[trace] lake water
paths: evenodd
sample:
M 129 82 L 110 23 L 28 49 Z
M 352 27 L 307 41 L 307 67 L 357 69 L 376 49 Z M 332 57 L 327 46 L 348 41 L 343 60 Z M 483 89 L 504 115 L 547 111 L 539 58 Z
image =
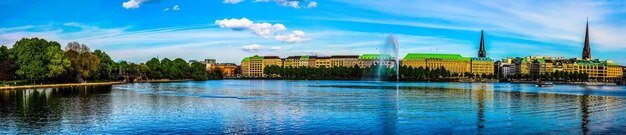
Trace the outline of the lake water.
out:
M 531 84 L 489 83 L 411 83 L 348 81 L 293 81 L 271 80 L 218 80 L 216 81 L 168 83 L 142 83 L 118 85 L 26 90 L 0 90 L 0 134 L 35 133 L 61 134 L 65 133 L 104 134 L 152 134 L 159 133 L 182 134 L 190 133 L 195 134 L 528 134 L 537 133 L 560 134 L 626 134 L 626 86 L 596 86 L 558 85 L 548 88 L 538 88 Z

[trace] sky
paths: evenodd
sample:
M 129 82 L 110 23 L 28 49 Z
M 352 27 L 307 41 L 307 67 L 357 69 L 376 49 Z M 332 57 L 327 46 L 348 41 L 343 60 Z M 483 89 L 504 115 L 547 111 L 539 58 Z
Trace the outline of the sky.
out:
M 144 62 L 154 57 L 181 58 L 188 60 L 216 59 L 220 63 L 239 63 L 243 57 L 255 55 L 274 55 L 284 57 L 295 55 L 315 55 L 319 56 L 340 55 L 355 55 L 367 53 L 380 53 L 379 48 L 384 48 L 386 37 L 391 34 L 397 38 L 401 58 L 408 53 L 452 53 L 470 57 L 476 57 L 480 40 L 480 31 L 484 30 L 487 56 L 497 60 L 507 57 L 545 56 L 574 58 L 582 55 L 586 20 L 589 22 L 592 58 L 612 60 L 622 65 L 626 64 L 626 1 L 533 0 L 511 1 L 482 0 L 472 1 L 440 0 L 175 0 L 1 0 L 0 11 L 0 44 L 12 46 L 18 39 L 36 37 L 59 42 L 64 47 L 68 42 L 75 41 L 88 45 L 93 50 L 97 49 L 105 51 L 116 61 L 123 60 L 139 63 Z

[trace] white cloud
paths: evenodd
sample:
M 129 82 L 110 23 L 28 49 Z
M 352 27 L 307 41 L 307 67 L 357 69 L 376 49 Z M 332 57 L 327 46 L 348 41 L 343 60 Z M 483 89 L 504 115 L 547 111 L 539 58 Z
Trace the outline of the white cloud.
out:
M 127 9 L 130 9 L 139 8 L 140 1 L 134 0 L 130 0 L 126 2 L 124 2 L 123 1 L 122 6 Z
M 235 4 L 245 1 L 243 0 L 224 0 L 223 3 L 228 4 Z
M 124 8 L 128 9 L 132 9 L 139 8 L 141 4 L 151 3 L 160 2 L 160 0 L 128 0 L 127 2 L 123 2 L 122 5 Z
M 308 41 L 306 40 L 309 40 L 304 38 L 305 34 L 304 32 L 299 30 L 294 30 L 296 31 L 292 31 L 292 33 L 287 35 L 276 35 L 275 38 L 277 40 L 290 43 L 299 42 Z
M 176 11 L 180 10 L 179 5 L 174 5 L 172 8 L 172 10 Z
M 171 8 L 166 8 L 162 11 L 169 11 L 170 9 Z
M 216 24 L 223 28 L 228 28 L 233 30 L 238 31 L 244 30 L 250 28 L 253 24 L 254 23 L 246 18 L 238 19 L 233 18 L 231 19 L 216 20 L 215 23 Z
M 307 7 L 308 8 L 313 8 L 317 7 L 317 2 L 313 1 L 314 2 L 310 2 Z
M 262 45 L 256 44 L 252 44 L 250 45 L 244 46 L 241 48 L 243 51 L 250 52 L 257 52 L 261 50 L 262 49 Z
M 282 47 L 278 46 L 274 46 L 269 49 L 277 51 L 279 50 L 282 50 Z
M 304 5 L 299 5 L 305 0 L 256 0 L 253 2 L 270 2 L 272 1 L 278 4 L 279 5 L 288 7 L 292 7 L 298 9 L 304 7 Z M 311 2 L 305 7 L 309 8 L 313 8 L 317 7 L 317 2 L 313 1 L 314 2 Z
M 288 35 L 279 33 L 288 29 L 282 24 L 276 23 L 277 24 L 263 23 L 255 23 L 246 18 L 238 19 L 233 18 L 231 19 L 216 20 L 214 23 L 218 25 L 222 28 L 226 28 L 237 31 L 250 30 L 256 35 L 266 38 L 271 38 L 271 35 L 276 35 L 273 37 L 277 40 L 290 43 L 297 42 L 306 41 L 302 38 L 305 36 L 304 32 L 299 30 L 295 31 Z

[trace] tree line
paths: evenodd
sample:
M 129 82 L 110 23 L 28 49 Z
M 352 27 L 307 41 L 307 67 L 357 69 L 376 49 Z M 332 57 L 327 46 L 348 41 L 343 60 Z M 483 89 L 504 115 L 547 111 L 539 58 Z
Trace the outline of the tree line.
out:
M 503 78 L 507 78 L 506 81 L 515 80 L 535 81 L 537 80 L 550 81 L 554 81 L 575 82 L 584 82 L 589 81 L 589 74 L 584 72 L 575 71 L 573 72 L 559 71 L 555 71 L 550 73 L 551 72 L 541 74 L 537 73 L 525 74 L 517 74 L 504 77 L 505 76 L 500 76 Z
M 118 81 L 126 77 L 131 76 L 136 78 L 157 79 L 192 79 L 196 80 L 221 79 L 221 71 L 208 72 L 202 63 L 195 62 L 190 64 L 180 58 L 172 60 L 165 58 L 161 60 L 154 58 L 145 63 L 135 63 L 124 61 L 114 62 L 106 52 L 99 50 L 91 51 L 87 45 L 76 42 L 69 42 L 63 50 L 58 42 L 37 38 L 23 38 L 15 43 L 11 48 L 4 45 L 0 46 L 0 81 L 21 80 L 26 80 L 32 84 L 43 83 L 57 83 L 111 81 Z
M 359 79 L 372 80 L 379 77 L 382 80 L 396 81 L 396 68 L 382 67 L 379 65 L 373 65 L 362 68 L 357 65 L 350 67 L 340 66 L 313 68 L 305 66 L 299 67 L 290 67 L 292 66 L 283 67 L 276 65 L 269 65 L 264 68 L 263 72 L 266 78 L 293 79 L 345 79 L 354 80 Z M 416 68 L 404 66 L 399 67 L 400 80 L 405 81 L 449 81 L 452 79 L 457 79 L 464 76 L 475 78 L 493 78 L 493 75 L 476 75 L 469 73 L 462 74 L 452 73 L 443 67 L 433 69 L 420 67 Z M 381 70 L 378 70 L 379 66 Z

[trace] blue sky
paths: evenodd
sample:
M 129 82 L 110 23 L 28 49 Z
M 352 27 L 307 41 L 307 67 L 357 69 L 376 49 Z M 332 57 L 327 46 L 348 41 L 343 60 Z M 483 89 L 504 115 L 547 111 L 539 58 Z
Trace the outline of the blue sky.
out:
M 0 4 L 0 44 L 10 46 L 22 37 L 38 37 L 56 41 L 64 45 L 71 41 L 77 41 L 86 44 L 92 48 L 106 51 L 116 60 L 126 60 L 134 62 L 144 62 L 155 56 L 173 58 L 194 59 L 215 58 L 219 62 L 239 63 L 243 57 L 253 55 L 277 55 L 283 57 L 291 55 L 318 55 L 322 56 L 348 54 L 378 53 L 377 48 L 382 48 L 387 35 L 394 34 L 399 42 L 400 52 L 402 57 L 407 53 L 454 53 L 476 57 L 481 29 L 485 30 L 487 55 L 495 59 L 510 57 L 534 55 L 560 57 L 580 57 L 583 46 L 584 31 L 586 18 L 589 17 L 592 58 L 609 59 L 626 66 L 626 1 L 580 1 L 576 0 L 536 1 L 457 1 L 439 0 L 435 1 L 421 0 L 62 0 L 38 0 L 34 1 L 20 0 L 2 0 Z

